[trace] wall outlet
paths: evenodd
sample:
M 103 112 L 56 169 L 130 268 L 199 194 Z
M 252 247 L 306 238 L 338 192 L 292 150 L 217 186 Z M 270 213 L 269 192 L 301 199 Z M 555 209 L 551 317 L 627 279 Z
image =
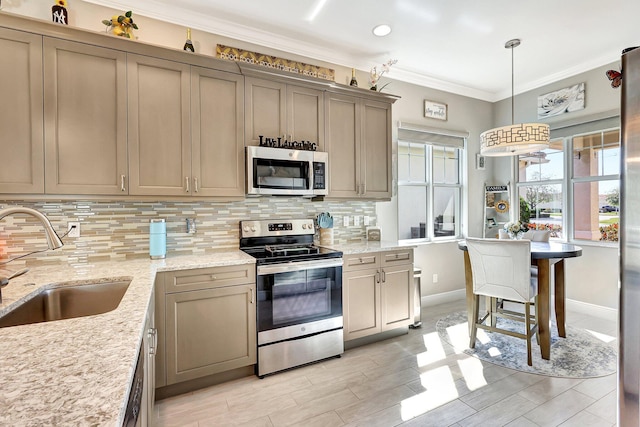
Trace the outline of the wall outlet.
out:
M 370 224 L 370 217 L 368 216 L 364 216 L 363 219 L 364 226 L 369 226 Z
M 68 226 L 67 229 L 68 233 L 67 236 L 73 238 L 79 238 L 80 236 L 80 222 L 68 222 Z
M 435 273 L 434 272 L 433 277 L 432 279 L 434 284 L 438 283 L 438 275 L 439 274 Z
M 343 225 L 344 227 L 348 227 L 350 223 L 349 218 L 349 216 L 344 216 L 343 219 Z
M 354 226 L 359 227 L 360 225 L 360 217 L 361 216 L 357 215 L 355 216 L 354 217 Z

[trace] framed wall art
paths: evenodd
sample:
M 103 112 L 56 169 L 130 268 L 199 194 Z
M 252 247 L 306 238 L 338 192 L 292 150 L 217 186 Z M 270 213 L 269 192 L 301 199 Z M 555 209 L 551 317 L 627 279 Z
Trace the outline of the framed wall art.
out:
M 447 119 L 447 104 L 442 103 L 428 100 L 424 100 L 424 116 L 427 118 L 431 118 L 446 121 Z
M 538 114 L 538 119 L 555 116 L 583 109 L 585 108 L 585 83 L 581 83 L 552 92 L 538 96 L 537 110 Z

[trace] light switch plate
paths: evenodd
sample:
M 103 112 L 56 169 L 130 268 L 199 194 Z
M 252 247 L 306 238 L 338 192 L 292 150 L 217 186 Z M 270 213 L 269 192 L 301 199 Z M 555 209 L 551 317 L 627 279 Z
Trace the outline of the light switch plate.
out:
M 369 226 L 370 224 L 370 217 L 368 216 L 364 216 L 363 219 L 364 226 Z
M 349 216 L 344 216 L 343 219 L 343 225 L 344 227 L 348 227 L 350 222 L 349 220 Z
M 358 227 L 359 225 L 360 227 L 360 216 L 356 215 L 355 217 L 354 215 L 354 226 Z

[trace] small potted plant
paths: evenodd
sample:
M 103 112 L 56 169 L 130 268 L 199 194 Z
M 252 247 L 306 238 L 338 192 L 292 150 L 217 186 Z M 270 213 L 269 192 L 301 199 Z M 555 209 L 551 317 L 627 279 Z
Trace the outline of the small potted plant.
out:
M 131 39 L 134 38 L 133 34 L 133 30 L 138 28 L 138 27 L 133 20 L 131 11 L 127 11 L 124 15 L 115 15 L 109 20 L 103 20 L 102 23 L 107 26 L 107 31 L 111 30 L 112 33 L 118 36 L 129 38 Z

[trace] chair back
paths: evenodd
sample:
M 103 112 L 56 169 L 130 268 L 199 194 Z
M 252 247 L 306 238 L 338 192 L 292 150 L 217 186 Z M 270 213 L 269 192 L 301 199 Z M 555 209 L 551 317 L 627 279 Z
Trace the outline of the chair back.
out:
M 473 293 L 521 302 L 529 302 L 537 293 L 537 281 L 531 279 L 530 267 L 531 263 L 530 242 L 526 240 L 513 240 L 468 238 L 466 241 L 471 264 L 473 280 Z
M 548 230 L 528 230 L 528 231 L 524 233 L 522 238 L 528 240 L 538 242 L 549 242 L 550 236 L 550 231 Z

